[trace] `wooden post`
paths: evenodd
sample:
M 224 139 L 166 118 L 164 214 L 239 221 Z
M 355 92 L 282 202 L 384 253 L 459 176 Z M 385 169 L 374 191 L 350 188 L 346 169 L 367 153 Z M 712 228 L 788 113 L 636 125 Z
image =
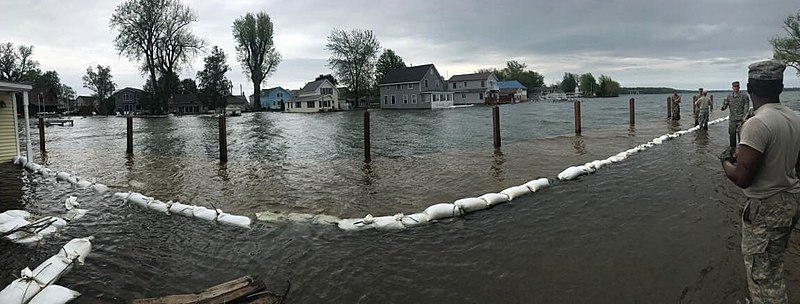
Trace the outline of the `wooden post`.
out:
M 629 121 L 630 125 L 635 125 L 635 102 L 634 98 L 630 98 L 629 101 Z
M 577 101 L 574 101 L 575 123 L 575 133 L 577 134 L 581 134 L 581 104 L 579 100 L 575 100 Z
M 672 116 L 672 100 L 671 96 L 669 97 L 667 97 L 667 105 L 666 110 L 667 108 L 667 118 L 671 118 Z
M 371 162 L 371 153 L 370 148 L 371 150 L 370 144 L 371 146 L 370 139 L 370 115 L 368 110 L 364 110 L 364 156 L 365 162 Z
M 45 122 L 43 117 L 39 117 L 38 125 L 39 131 L 40 151 L 44 152 L 45 151 Z
M 492 107 L 493 127 L 493 131 L 494 147 L 497 148 L 501 147 L 500 124 L 500 122 L 499 107 L 496 105 Z
M 219 142 L 220 158 L 220 162 L 226 163 L 228 159 L 227 154 L 227 148 L 226 125 L 226 120 L 224 115 L 219 115 Z
M 133 154 L 133 121 L 131 116 L 126 117 L 127 123 L 127 146 L 126 153 L 129 154 Z

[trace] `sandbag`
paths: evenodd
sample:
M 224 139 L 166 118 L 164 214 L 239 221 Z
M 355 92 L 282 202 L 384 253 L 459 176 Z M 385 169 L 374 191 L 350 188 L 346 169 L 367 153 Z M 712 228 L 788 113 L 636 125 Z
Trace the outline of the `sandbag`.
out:
M 96 183 L 90 187 L 96 192 L 101 194 L 106 192 L 110 189 L 106 186 L 107 185 Z
M 216 220 L 218 216 L 222 211 L 217 209 L 208 209 L 204 207 L 196 206 L 195 205 L 192 212 L 194 217 L 209 221 L 214 221 Z
M 392 216 L 386 216 L 378 217 L 374 218 L 374 225 L 377 230 L 387 231 L 388 230 L 402 230 L 406 228 L 402 223 L 403 213 Z
M 463 214 L 463 211 L 457 206 L 451 203 L 441 203 L 432 205 L 425 209 L 424 213 L 428 216 L 429 221 L 447 218 L 458 216 Z
M 55 175 L 55 172 L 52 170 L 48 168 L 42 168 L 38 173 L 45 177 L 51 177 Z
M 84 238 L 76 238 L 71 240 L 61 248 L 58 254 L 63 257 L 72 258 L 76 256 L 78 257 L 78 263 L 83 264 L 86 256 L 90 253 L 92 245 L 91 244 L 92 236 Z
M 487 209 L 489 206 L 486 201 L 480 198 L 463 198 L 453 202 L 453 205 L 455 205 L 462 210 L 467 213 L 469 213 L 485 209 Z
M 9 216 L 23 218 L 23 219 L 27 219 L 31 217 L 31 216 L 30 212 L 23 210 L 8 210 L 2 213 L 5 214 Z
M 370 221 L 365 224 L 365 219 L 360 218 L 350 219 L 343 219 L 338 222 L 337 226 L 341 229 L 347 231 L 357 231 L 370 229 L 374 228 L 374 224 L 372 220 L 370 215 Z
M 493 206 L 502 203 L 508 202 L 510 199 L 507 195 L 499 193 L 488 193 L 483 195 L 478 197 L 478 198 L 482 199 L 486 202 L 488 206 Z
M 64 205 L 66 210 L 70 210 L 78 206 L 80 206 L 80 204 L 75 196 L 69 196 L 65 201 Z
M 538 178 L 540 179 L 533 180 L 526 183 L 524 185 L 528 187 L 531 192 L 535 192 L 539 190 L 544 188 L 549 187 L 549 179 L 545 178 Z M 603 163 L 600 161 L 595 161 L 601 164 Z M 601 165 L 597 167 L 598 169 L 604 165 Z
M 244 228 L 250 228 L 251 220 L 249 217 L 243 216 L 233 215 L 222 212 L 217 218 L 217 222 L 224 224 L 236 226 Z
M 30 224 L 30 222 L 22 218 L 18 217 L 12 217 L 2 223 L 0 223 L 0 233 L 4 233 L 20 227 L 25 226 Z
M 77 220 L 82 217 L 86 214 L 88 210 L 87 209 L 83 209 L 75 208 L 77 209 L 72 209 L 66 212 L 65 216 L 64 214 L 64 219 L 71 222 Z
M 159 200 L 151 200 L 147 205 L 148 208 L 153 210 L 159 212 L 166 214 L 170 214 L 169 207 L 170 209 L 170 205 L 169 203 L 165 203 Z
M 564 181 L 568 180 L 572 180 L 580 176 L 588 173 L 587 167 L 583 166 L 572 166 L 559 173 L 557 177 L 561 180 Z
M 61 286 L 55 285 L 50 285 L 45 288 L 39 292 L 36 296 L 32 298 L 28 304 L 64 304 L 70 301 L 79 297 L 82 293 Z
M 33 280 L 29 278 L 23 277 L 13 281 L 0 292 L 0 303 L 28 303 L 36 294 L 40 292 L 42 288 Z
M 513 199 L 521 196 L 526 195 L 531 193 L 530 189 L 527 186 L 523 185 L 519 185 L 521 186 L 516 186 L 510 187 L 501 191 L 500 193 L 505 195 L 509 197 L 509 201 L 513 200 Z
M 330 224 L 337 225 L 340 220 L 342 220 L 337 217 L 329 215 L 316 215 L 312 218 L 311 222 L 316 224 L 327 225 L 332 225 Z
M 15 243 L 22 244 L 29 244 L 34 243 L 39 241 L 44 238 L 41 234 L 37 234 L 31 233 L 27 231 L 17 231 L 17 232 L 7 235 L 4 237 Z
M 311 221 L 314 217 L 314 215 L 312 214 L 300 213 L 287 213 L 285 217 L 288 221 L 293 222 L 307 222 Z
M 89 188 L 92 184 L 92 182 L 85 179 L 79 179 L 76 184 L 78 187 L 85 188 Z
M 49 258 L 33 270 L 34 280 L 44 287 L 55 282 L 74 267 L 75 262 L 71 259 L 57 254 Z
M 27 157 L 20 157 L 19 160 L 19 165 L 22 166 L 23 166 L 28 163 L 28 161 Z
M 194 208 L 193 206 L 187 205 L 178 202 L 174 202 L 170 205 L 169 209 L 169 213 L 172 214 L 176 214 L 189 217 L 193 217 L 194 216 L 193 212 Z
M 425 225 L 427 225 L 429 221 L 428 217 L 426 213 L 422 212 L 423 213 L 417 213 L 409 215 L 402 216 L 401 222 L 405 227 L 410 228 Z
M 21 156 L 19 155 L 15 155 L 17 156 L 14 156 L 13 160 L 13 164 L 15 165 L 19 165 L 20 164 L 20 160 Z
M 60 180 L 67 181 L 71 176 L 69 173 L 61 171 L 56 174 L 56 178 Z

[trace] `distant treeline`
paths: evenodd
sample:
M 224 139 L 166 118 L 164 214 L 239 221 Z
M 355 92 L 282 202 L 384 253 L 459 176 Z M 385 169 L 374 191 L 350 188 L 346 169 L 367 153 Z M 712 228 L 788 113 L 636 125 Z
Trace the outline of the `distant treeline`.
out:
M 622 87 L 620 90 L 620 94 L 624 95 L 629 94 L 636 94 L 638 91 L 638 94 L 668 94 L 673 92 L 674 88 L 662 87 Z M 683 90 L 678 90 L 681 91 Z

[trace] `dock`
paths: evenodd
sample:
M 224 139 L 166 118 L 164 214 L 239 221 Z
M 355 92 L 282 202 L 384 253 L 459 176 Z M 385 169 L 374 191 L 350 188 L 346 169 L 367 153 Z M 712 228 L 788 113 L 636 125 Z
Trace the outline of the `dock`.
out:
M 60 119 L 46 119 L 44 122 L 45 126 L 50 126 L 54 125 L 65 126 L 65 125 L 74 126 L 74 120 L 72 119 L 64 119 L 58 118 Z M 31 126 L 38 126 L 38 120 L 32 120 L 31 122 Z

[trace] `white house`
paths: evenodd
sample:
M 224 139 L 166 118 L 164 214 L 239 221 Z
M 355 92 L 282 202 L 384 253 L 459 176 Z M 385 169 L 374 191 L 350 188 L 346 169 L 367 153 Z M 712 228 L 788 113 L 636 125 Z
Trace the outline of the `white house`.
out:
M 453 104 L 493 104 L 498 102 L 498 96 L 499 89 L 497 84 L 498 80 L 493 73 L 475 73 L 471 74 L 453 75 L 448 81 L 449 91 L 453 93 Z
M 285 112 L 309 113 L 333 111 L 341 109 L 338 96 L 338 90 L 331 82 L 326 79 L 323 79 L 308 83 L 298 92 L 296 97 L 292 97 L 291 101 L 285 104 Z
M 17 92 L 23 99 L 23 107 L 26 130 L 26 136 L 30 139 L 30 129 L 28 105 L 29 106 L 28 94 L 32 89 L 32 85 L 0 81 L 0 162 L 11 161 L 15 155 L 22 155 L 21 150 L 25 148 L 28 159 L 32 160 L 31 145 L 30 140 L 26 140 L 28 147 L 22 147 L 17 128 L 20 125 L 17 116 L 18 109 L 17 106 Z

